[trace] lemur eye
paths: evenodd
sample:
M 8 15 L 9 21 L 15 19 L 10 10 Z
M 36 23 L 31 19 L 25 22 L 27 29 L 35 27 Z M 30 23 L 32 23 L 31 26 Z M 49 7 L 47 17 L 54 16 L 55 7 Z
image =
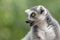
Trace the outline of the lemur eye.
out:
M 37 15 L 33 12 L 31 15 L 31 17 L 35 17 Z

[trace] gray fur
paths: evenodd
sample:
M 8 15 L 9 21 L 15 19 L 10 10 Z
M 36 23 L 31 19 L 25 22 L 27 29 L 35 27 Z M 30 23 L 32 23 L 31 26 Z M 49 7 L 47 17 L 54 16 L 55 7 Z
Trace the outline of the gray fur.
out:
M 47 16 L 48 20 L 47 21 L 49 25 L 53 25 L 54 27 L 54 29 L 56 36 L 54 40 L 60 40 L 60 27 L 58 22 L 50 15 Z
M 45 32 L 45 30 L 38 29 L 45 24 L 44 23 L 48 25 L 47 27 L 49 27 L 51 24 L 53 27 L 52 27 L 55 35 L 54 39 L 52 39 L 52 40 L 60 40 L 60 26 L 59 26 L 59 23 L 51 15 L 49 12 L 46 8 L 47 14 L 45 20 L 40 23 L 40 21 L 38 25 L 36 24 L 36 25 L 34 25 L 31 27 L 31 29 L 28 33 L 22 40 L 51 40 L 51 39 L 48 39 L 49 35 L 47 35 L 47 32 Z M 45 37 L 46 39 L 43 39 L 38 35 L 39 30 L 42 31 L 45 33 Z M 35 7 L 29 9 L 33 11 L 36 11 L 37 13 L 41 13 L 36 10 L 38 6 L 35 6 Z M 43 6 L 42 7 L 43 7 Z M 44 22 L 44 23 L 43 23 Z M 45 22 L 46 22 L 46 23 Z M 42 24 L 41 23 L 42 23 Z M 48 30 L 47 30 L 48 31 Z M 50 34 L 51 35 L 51 34 Z M 43 36 L 43 35 L 42 36 Z M 51 38 L 52 38 L 52 37 Z

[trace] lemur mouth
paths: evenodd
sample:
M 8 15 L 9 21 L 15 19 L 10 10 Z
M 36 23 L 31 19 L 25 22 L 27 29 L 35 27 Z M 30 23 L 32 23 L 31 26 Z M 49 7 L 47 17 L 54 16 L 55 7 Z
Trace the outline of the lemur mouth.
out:
M 31 24 L 29 25 L 32 26 L 34 25 L 34 21 L 28 20 L 24 22 Z

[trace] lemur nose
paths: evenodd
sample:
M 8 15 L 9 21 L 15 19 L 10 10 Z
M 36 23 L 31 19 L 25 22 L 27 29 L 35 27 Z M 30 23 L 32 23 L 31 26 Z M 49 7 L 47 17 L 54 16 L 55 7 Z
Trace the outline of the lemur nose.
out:
M 29 21 L 24 21 L 27 23 L 29 23 Z
M 28 20 L 24 22 L 28 23 L 32 23 L 31 22 L 30 20 Z

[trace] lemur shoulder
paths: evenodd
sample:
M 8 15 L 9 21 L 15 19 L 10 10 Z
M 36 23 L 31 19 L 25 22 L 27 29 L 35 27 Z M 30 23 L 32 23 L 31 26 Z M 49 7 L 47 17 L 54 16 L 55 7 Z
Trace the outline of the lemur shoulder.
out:
M 38 6 L 36 6 L 26 10 L 25 12 L 28 14 L 28 17 L 26 22 L 29 23 L 30 23 L 31 28 L 29 32 L 27 34 L 22 40 L 60 40 L 60 28 L 59 24 L 56 20 L 56 19 L 53 18 L 49 12 L 44 6 L 40 5 Z

